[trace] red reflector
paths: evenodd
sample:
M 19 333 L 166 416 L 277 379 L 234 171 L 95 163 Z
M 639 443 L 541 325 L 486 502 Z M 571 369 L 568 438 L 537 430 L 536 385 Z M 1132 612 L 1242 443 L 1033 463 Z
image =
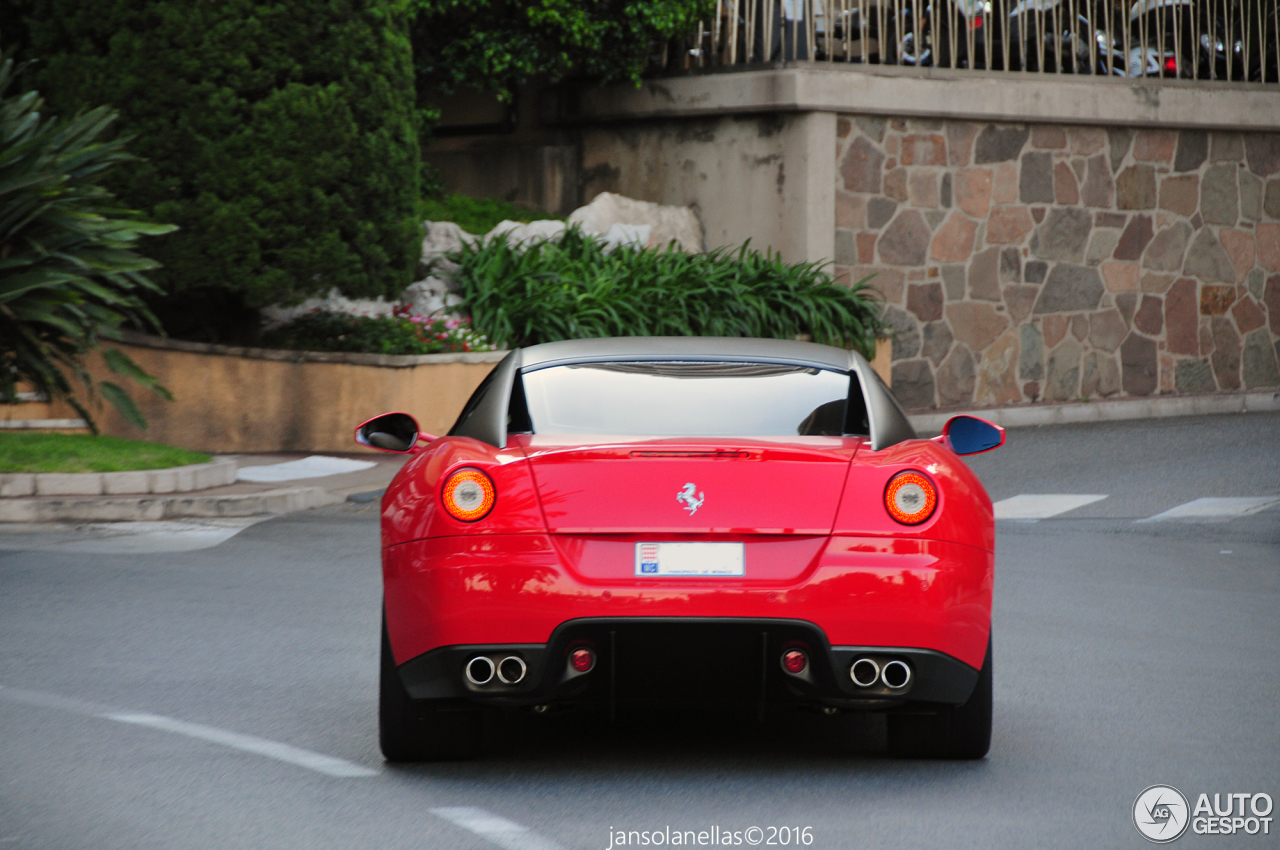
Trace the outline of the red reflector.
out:
M 1166 57 L 1164 65 L 1165 70 L 1169 72 L 1177 72 L 1177 63 L 1175 57 Z
M 802 651 L 796 650 L 788 650 L 783 657 L 783 666 L 786 671 L 793 674 L 799 674 L 807 667 L 807 660 L 806 656 Z
M 580 648 L 575 650 L 571 653 L 570 660 L 571 665 L 576 672 L 583 673 L 590 671 L 593 667 L 595 662 L 594 654 L 590 649 Z

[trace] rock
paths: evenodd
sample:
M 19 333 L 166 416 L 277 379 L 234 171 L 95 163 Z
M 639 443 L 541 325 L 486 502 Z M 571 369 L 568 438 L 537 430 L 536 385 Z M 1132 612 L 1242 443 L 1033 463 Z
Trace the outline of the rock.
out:
M 947 300 L 952 301 L 963 300 L 965 292 L 966 268 L 962 265 L 944 265 L 941 270 L 942 278 Z
M 929 363 L 924 360 L 911 360 L 900 362 L 894 361 L 892 368 L 892 382 L 893 392 L 900 404 L 908 410 L 930 408 L 935 406 L 935 386 Z
M 1095 215 L 1095 227 L 1100 228 L 1108 228 L 1123 229 L 1127 224 L 1129 217 L 1127 214 L 1110 212 L 1097 212 Z
M 1129 261 L 1109 261 L 1101 264 L 1100 269 L 1108 292 L 1130 292 L 1139 290 L 1139 275 L 1140 269 L 1136 263 Z
M 956 340 L 966 345 L 973 351 L 980 352 L 986 349 L 1009 325 L 1008 319 L 996 311 L 993 305 L 981 302 L 959 302 L 961 303 L 946 305 L 945 314 Z
M 937 208 L 940 204 L 937 175 L 934 171 L 925 169 L 913 169 L 908 176 L 908 201 L 914 206 L 924 208 Z
M 1043 340 L 1039 329 L 1033 324 L 1024 324 L 1018 328 L 1020 346 L 1018 362 L 1018 369 L 1019 379 L 1025 381 L 1039 381 L 1043 375 Z
M 579 225 L 585 232 L 607 237 L 615 225 L 649 228 L 647 247 L 665 249 L 673 240 L 687 253 L 702 253 L 704 249 L 702 225 L 694 211 L 688 207 L 662 205 L 633 199 L 617 194 L 605 192 L 599 194 L 587 205 L 576 210 L 568 217 L 567 225 Z
M 1114 299 L 1116 308 L 1128 326 L 1131 322 L 1134 314 L 1137 308 L 1138 294 L 1131 292 L 1127 292 L 1115 295 Z
M 1054 182 L 1052 154 L 1048 152 L 1028 152 L 1021 157 L 1021 170 L 1019 184 L 1021 201 L 1025 204 L 1041 203 L 1052 204 L 1054 200 Z
M 1265 284 L 1265 274 L 1261 269 L 1255 268 L 1250 271 L 1247 280 L 1246 286 L 1251 295 L 1258 301 L 1262 301 Z
M 1096 349 L 1112 353 L 1121 344 L 1127 332 L 1126 323 L 1118 310 L 1112 310 L 1096 314 L 1091 318 L 1089 337 L 1090 344 Z
M 973 142 L 978 132 L 978 125 L 967 122 L 957 121 L 948 121 L 945 125 L 945 130 L 948 146 L 948 164 L 953 167 L 965 166 L 970 163 Z
M 1272 133 L 1250 133 L 1244 136 L 1244 145 L 1249 168 L 1254 174 L 1265 177 L 1280 171 L 1280 134 Z
M 1206 393 L 1216 391 L 1212 370 L 1207 362 L 1187 359 L 1178 361 L 1176 365 L 1175 378 L 1175 390 L 1180 393 Z
M 976 381 L 975 364 L 972 354 L 962 345 L 956 345 L 951 351 L 937 371 L 935 382 L 939 406 L 945 407 L 972 404 Z
M 1090 265 L 1096 265 L 1111 257 L 1118 244 L 1120 233 L 1113 229 L 1096 229 L 1091 233 L 1090 241 L 1085 256 L 1085 264 Z
M 1149 395 L 1156 390 L 1158 383 L 1158 370 L 1157 347 L 1155 341 L 1144 337 L 1136 333 L 1130 333 L 1120 347 L 1121 363 L 1121 381 L 1124 391 L 1130 395 Z
M 445 254 L 459 252 L 464 245 L 473 245 L 479 237 L 464 231 L 458 224 L 451 222 L 444 222 L 424 221 L 424 239 L 422 245 L 422 257 L 424 262 Z
M 1240 332 L 1245 334 L 1262 327 L 1266 324 L 1266 318 L 1259 306 L 1251 297 L 1245 296 L 1235 303 L 1231 311 Z
M 862 133 L 872 139 L 878 144 L 883 142 L 886 125 L 886 119 L 881 117 L 867 116 L 858 116 L 854 119 Z
M 974 401 L 980 405 L 1000 405 L 1014 403 L 1022 400 L 1016 377 L 1018 354 L 1018 337 L 1013 331 L 1009 331 L 996 340 L 984 353 L 978 369 L 978 380 Z
M 1244 158 L 1244 149 L 1241 134 L 1229 132 L 1216 132 L 1211 134 L 1210 162 L 1238 162 Z
M 1266 223 L 1256 225 L 1256 244 L 1259 264 L 1268 272 L 1275 272 L 1280 271 L 1280 223 Z
M 1138 310 L 1133 319 L 1134 328 L 1150 336 L 1158 336 L 1163 329 L 1163 306 L 1162 301 L 1158 296 L 1144 295 L 1142 299 Z
M 886 156 L 864 137 L 857 137 L 848 147 L 840 166 L 840 172 L 844 186 L 848 191 L 880 194 L 882 186 L 882 167 Z
M 954 191 L 956 204 L 961 210 L 977 219 L 983 219 L 989 214 L 992 191 L 992 173 L 990 169 L 982 168 L 964 168 L 955 173 Z M 1280 199 L 1280 189 L 1276 193 Z
M 1244 230 L 1222 229 L 1219 233 L 1219 238 L 1236 272 L 1236 280 L 1244 280 L 1249 271 L 1253 269 L 1255 262 L 1255 246 L 1253 233 Z
M 960 212 L 952 212 L 933 238 L 929 253 L 931 259 L 944 263 L 961 262 L 968 259 L 972 252 L 977 223 Z
M 1133 136 L 1133 131 L 1122 128 L 1108 128 L 1106 132 L 1108 137 L 1111 166 L 1113 172 L 1119 169 L 1129 149 Z
M 1214 341 L 1211 327 L 1213 321 L 1207 317 L 1203 317 L 1200 321 L 1198 333 L 1199 339 L 1199 351 L 1201 356 L 1207 356 L 1213 353 L 1214 349 Z
M 867 227 L 868 203 L 866 196 L 849 192 L 843 189 L 836 189 L 835 227 L 853 230 L 859 230 Z
M 1072 153 L 1085 156 L 1091 155 L 1103 149 L 1108 143 L 1106 132 L 1100 128 L 1094 127 L 1069 127 L 1067 131 Z
M 856 265 L 859 261 L 856 237 L 852 232 L 844 229 L 836 229 L 834 236 L 834 262 L 838 265 Z
M 1200 230 L 1187 253 L 1182 271 L 1184 275 L 1197 277 L 1205 281 L 1232 283 L 1236 280 L 1235 269 L 1222 245 L 1208 228 Z
M 1091 311 L 1097 308 L 1105 289 L 1099 272 L 1096 268 L 1060 263 L 1053 268 L 1033 308 L 1033 314 Z
M 1141 130 L 1136 133 L 1133 145 L 1133 157 L 1137 162 L 1168 163 L 1172 161 L 1177 137 L 1177 133 L 1173 131 L 1161 130 Z
M 1048 264 L 1041 261 L 1028 261 L 1024 267 L 1024 280 L 1028 283 L 1043 283 L 1047 274 Z
M 1203 131 L 1183 130 L 1179 134 L 1178 145 L 1173 167 L 1175 172 L 1185 172 L 1198 170 L 1207 157 L 1208 143 L 1207 133 Z
M 900 157 L 903 166 L 946 166 L 946 150 L 944 138 L 940 135 L 912 134 L 904 137 L 901 142 Z
M 995 204 L 1004 205 L 1016 202 L 1018 197 L 1017 163 L 1011 162 L 1003 162 L 995 165 L 992 170 L 993 177 L 992 192 L 992 200 Z
M 1072 338 L 1067 338 L 1050 353 L 1047 364 L 1044 394 L 1045 399 L 1061 401 L 1074 400 L 1079 397 L 1080 363 L 1082 349 L 1079 343 Z
M 1235 299 L 1235 288 L 1231 286 L 1209 285 L 1202 285 L 1200 291 L 1200 313 L 1207 316 L 1220 315 L 1225 315 Z
M 1133 216 L 1121 234 L 1114 255 L 1115 259 L 1122 260 L 1138 260 L 1153 237 L 1152 221 L 1150 216 L 1138 214 Z
M 911 315 L 899 309 L 892 307 L 887 307 L 883 317 L 884 324 L 891 331 L 893 342 L 892 361 L 904 360 L 915 357 L 920 353 L 921 341 L 918 323 Z
M 1169 353 L 1195 355 L 1199 353 L 1197 332 L 1199 320 L 1197 286 L 1194 280 L 1183 278 L 1173 284 L 1166 295 L 1165 305 L 1166 347 Z
M 1161 180 L 1159 191 L 1159 207 L 1189 218 L 1195 213 L 1199 200 L 1199 179 L 1195 174 L 1175 177 L 1166 177 Z
M 1277 364 L 1276 351 L 1271 342 L 1268 332 L 1264 328 L 1245 334 L 1242 359 L 1242 378 L 1245 389 L 1250 389 L 1280 387 L 1280 369 Z M 939 389 L 941 393 L 941 371 Z
M 1089 330 L 1089 317 L 1085 314 L 1081 313 L 1072 317 L 1070 326 L 1072 335 L 1078 340 L 1082 341 L 1088 336 Z
M 1094 351 L 1085 356 L 1081 381 L 1081 395 L 1087 398 L 1107 397 L 1118 393 L 1121 388 L 1120 373 L 1113 357 Z
M 942 175 L 940 186 L 940 203 L 943 208 L 950 208 L 953 202 L 952 183 L 952 175 L 949 171 Z
M 1236 174 L 1237 167 L 1230 164 L 1211 166 L 1205 172 L 1201 188 L 1201 213 L 1207 223 L 1232 226 L 1236 223 L 1238 216 L 1238 194 Z
M 1015 244 L 1020 243 L 1035 225 L 1026 206 L 1015 206 L 999 208 L 991 212 L 987 221 L 986 242 L 993 244 Z
M 1267 182 L 1265 191 L 1264 202 L 1264 211 L 1267 216 L 1273 219 L 1280 219 L 1280 178 L 1273 178 Z
M 1211 362 L 1218 386 L 1224 391 L 1236 390 L 1240 388 L 1241 340 L 1233 325 L 1224 317 L 1213 317 L 1211 330 L 1214 346 Z
M 874 229 L 878 229 L 891 220 L 898 207 L 898 203 L 886 197 L 874 197 L 867 204 L 867 227 Z
M 1065 130 L 1061 126 L 1040 124 L 1032 126 L 1031 137 L 1032 146 L 1036 148 L 1061 150 L 1067 147 L 1067 139 Z
M 1172 226 L 1164 229 L 1153 239 L 1143 255 L 1142 266 L 1157 271 L 1178 271 L 1182 266 L 1187 244 L 1192 232 L 1190 226 L 1184 222 L 1177 222 Z
M 1000 252 L 999 273 L 999 279 L 1002 284 L 1018 283 L 1021 279 L 1021 258 L 1018 248 L 1005 248 Z
M 925 284 L 912 284 L 908 286 L 907 297 L 907 307 L 921 322 L 932 322 L 942 318 L 943 296 L 941 283 L 927 283 Z
M 1273 334 L 1280 335 L 1280 275 L 1273 275 L 1266 281 L 1263 299 L 1267 309 L 1269 326 Z
M 456 294 L 454 282 L 450 279 L 436 276 L 430 276 L 412 284 L 404 290 L 400 297 L 400 304 L 409 308 L 413 315 L 428 316 L 438 312 L 446 312 L 461 303 L 461 297 Z
M 880 261 L 891 265 L 906 266 L 919 266 L 924 265 L 931 235 L 919 212 L 908 209 L 902 211 L 885 230 L 879 242 Z
M 948 325 L 942 321 L 937 321 L 926 324 L 922 330 L 923 343 L 921 352 L 922 356 L 928 357 L 936 367 L 950 350 L 953 340 L 953 336 Z
M 1263 197 L 1264 185 L 1261 179 L 1244 170 L 1240 170 L 1238 174 L 1241 219 L 1251 222 L 1256 222 L 1262 219 L 1263 209 Z
M 885 195 L 899 201 L 907 201 L 907 172 L 905 168 L 898 167 L 889 171 L 884 175 L 883 186 L 883 191 Z
M 998 267 L 1000 248 L 994 247 L 981 252 L 974 256 L 969 268 L 969 295 L 972 299 L 988 301 L 999 301 L 1001 297 L 998 275 Z
M 990 123 L 982 129 L 976 140 L 974 161 L 979 164 L 1016 160 L 1029 136 L 1029 130 L 1024 125 L 1014 125 L 998 126 Z
M 1106 155 L 1099 154 L 1088 159 L 1086 177 L 1080 193 L 1085 206 L 1100 208 L 1110 208 L 1115 190 L 1112 173 L 1106 163 Z
M 1067 205 L 1074 205 L 1079 202 L 1080 196 L 1076 178 L 1070 166 L 1063 162 L 1059 162 L 1054 166 L 1053 177 L 1055 198 L 1058 204 Z
M 325 298 L 310 298 L 295 306 L 270 305 L 262 309 L 260 313 L 264 330 L 277 327 L 313 310 L 318 310 L 355 316 L 372 317 L 391 316 L 396 305 L 380 297 L 376 299 L 349 299 L 342 295 L 335 286 Z
M 1038 294 L 1038 288 L 1031 286 L 1006 286 L 1003 291 L 1003 297 L 1009 311 L 1010 318 L 1014 325 L 1020 325 L 1031 313 L 1035 299 Z
M 1049 211 L 1044 223 L 1037 227 L 1030 241 L 1030 247 L 1033 254 L 1042 259 L 1081 263 L 1084 259 L 1084 253 L 1092 227 L 1093 216 L 1089 211 L 1078 208 L 1055 208 Z
M 1127 210 L 1146 210 L 1156 207 L 1156 188 L 1154 168 L 1149 165 L 1141 164 L 1127 167 L 1115 177 L 1116 204 L 1118 209 Z
M 1065 336 L 1069 327 L 1069 317 L 1062 315 L 1051 315 L 1045 317 L 1042 323 L 1045 347 L 1051 349 L 1056 346 Z
M 505 237 L 509 245 L 513 246 L 559 239 L 567 229 L 566 222 L 555 220 L 542 220 L 525 223 L 505 219 L 483 236 L 486 241 L 500 237 Z

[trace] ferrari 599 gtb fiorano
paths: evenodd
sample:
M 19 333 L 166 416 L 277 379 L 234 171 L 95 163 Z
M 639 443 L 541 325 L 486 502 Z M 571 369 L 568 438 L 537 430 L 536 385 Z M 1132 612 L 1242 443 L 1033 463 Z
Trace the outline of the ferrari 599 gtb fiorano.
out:
M 759 339 L 627 338 L 554 342 L 511 351 L 476 390 L 447 436 L 423 435 L 410 415 L 389 412 L 359 426 L 361 445 L 413 454 L 383 495 L 381 537 L 385 597 L 380 698 L 380 746 L 390 761 L 459 757 L 476 747 L 480 708 L 548 710 L 697 704 L 765 712 L 788 704 L 832 713 L 884 711 L 893 753 L 979 759 L 989 750 L 992 705 L 991 615 L 994 529 L 991 499 L 960 456 L 1001 446 L 1004 431 L 975 417 L 955 416 L 937 439 L 919 439 L 891 393 L 859 353 L 807 343 Z

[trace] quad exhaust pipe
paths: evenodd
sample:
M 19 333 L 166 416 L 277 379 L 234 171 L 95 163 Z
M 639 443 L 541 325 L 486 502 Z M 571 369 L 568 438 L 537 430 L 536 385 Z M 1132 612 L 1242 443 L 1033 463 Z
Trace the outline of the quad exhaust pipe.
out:
M 479 655 L 469 660 L 464 669 L 464 674 L 468 682 L 476 686 L 484 686 L 489 684 L 496 678 L 502 683 L 508 685 L 517 685 L 527 676 L 527 665 L 520 657 L 512 655 L 501 659 L 496 665 L 490 657 Z
M 868 688 L 880 683 L 890 690 L 900 691 L 909 685 L 913 676 L 911 667 L 903 661 L 891 660 L 882 666 L 873 659 L 864 657 L 855 660 L 850 668 L 850 676 L 855 685 L 864 688 Z

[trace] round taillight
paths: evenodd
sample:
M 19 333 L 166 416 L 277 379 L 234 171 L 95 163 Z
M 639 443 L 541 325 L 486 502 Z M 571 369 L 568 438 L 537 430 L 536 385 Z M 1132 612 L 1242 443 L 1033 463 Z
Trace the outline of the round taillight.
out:
M 921 524 L 931 516 L 937 505 L 937 492 L 933 484 L 924 474 L 913 471 L 907 471 L 898 474 L 891 479 L 885 491 L 885 505 L 891 516 L 898 522 L 909 525 Z
M 489 513 L 495 503 L 496 491 L 490 478 L 481 470 L 473 468 L 464 468 L 456 471 L 447 478 L 442 489 L 442 501 L 447 512 L 456 519 L 466 522 L 473 522 L 481 519 Z
M 570 654 L 570 663 L 573 669 L 579 673 L 585 673 L 590 671 L 594 667 L 595 661 L 595 654 L 589 649 L 584 647 L 576 649 Z
M 789 673 L 794 674 L 798 674 L 804 671 L 807 666 L 807 658 L 804 652 L 793 649 L 784 653 L 782 660 L 783 667 Z

